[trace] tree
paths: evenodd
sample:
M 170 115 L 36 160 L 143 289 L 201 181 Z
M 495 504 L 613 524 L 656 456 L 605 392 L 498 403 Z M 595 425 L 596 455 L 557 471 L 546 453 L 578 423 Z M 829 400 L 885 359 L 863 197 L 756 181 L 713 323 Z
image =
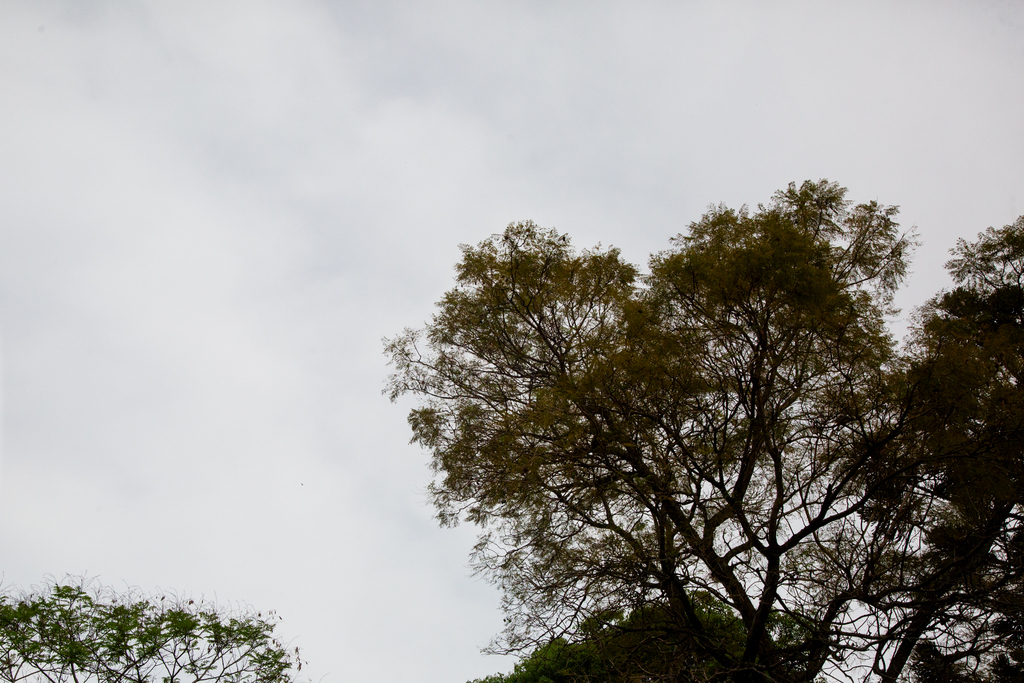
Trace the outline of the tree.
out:
M 960 240 L 948 265 L 957 287 L 934 298 L 919 312 L 915 362 L 923 419 L 921 442 L 933 456 L 933 464 L 917 473 L 929 487 L 931 511 L 925 533 L 928 580 L 916 596 L 910 633 L 930 636 L 916 646 L 915 665 L 921 679 L 936 678 L 938 671 L 962 671 L 958 680 L 989 680 L 1003 682 L 1024 680 L 1024 527 L 1020 513 L 1024 494 L 1024 461 L 1021 450 L 1024 426 L 1024 219 L 1020 217 L 1014 224 L 982 233 L 974 244 Z M 895 654 L 905 661 L 914 644 L 908 639 Z
M 957 638 L 938 623 L 966 601 L 958 597 L 992 544 L 944 562 L 936 483 L 976 455 L 981 443 L 951 450 L 940 437 L 970 416 L 935 413 L 946 347 L 920 339 L 914 352 L 900 353 L 884 325 L 914 240 L 897 229 L 895 208 L 873 202 L 852 206 L 839 185 L 824 181 L 791 185 L 754 212 L 715 207 L 652 259 L 648 275 L 623 260 L 616 249 L 574 251 L 566 236 L 523 222 L 463 253 L 455 282 L 424 331 L 408 330 L 385 344 L 395 369 L 388 387 L 392 399 L 409 392 L 422 400 L 409 416 L 415 440 L 430 450 L 436 476 L 430 490 L 442 524 L 467 520 L 483 528 L 472 559 L 477 569 L 502 586 L 508 626 L 494 649 L 518 651 L 564 637 L 586 642 L 588 623 L 621 630 L 616 616 L 654 609 L 665 617 L 640 629 L 651 642 L 676 643 L 681 661 L 660 673 L 663 680 L 812 681 L 823 675 L 894 680 L 905 672 L 922 637 Z M 698 604 L 698 596 L 711 596 L 742 624 L 742 644 L 721 637 Z
M 0 594 L 0 680 L 15 683 L 26 680 L 53 683 L 202 683 L 287 683 L 292 680 L 291 669 L 302 670 L 297 649 L 287 649 L 273 637 L 275 615 L 247 612 L 223 614 L 207 602 L 163 596 L 147 597 L 134 590 L 120 595 L 103 588 L 92 589 L 85 581 L 50 584 L 38 591 Z

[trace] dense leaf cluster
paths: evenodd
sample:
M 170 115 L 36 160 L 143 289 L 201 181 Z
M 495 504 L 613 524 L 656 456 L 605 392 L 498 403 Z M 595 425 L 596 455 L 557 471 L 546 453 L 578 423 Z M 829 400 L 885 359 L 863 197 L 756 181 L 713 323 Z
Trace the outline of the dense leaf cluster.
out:
M 557 638 L 537 648 L 508 674 L 491 676 L 471 683 L 602 683 L 622 680 L 675 681 L 680 673 L 692 678 L 697 671 L 701 678 L 711 677 L 720 668 L 717 662 L 700 657 L 693 643 L 652 637 L 654 633 L 670 630 L 669 620 L 660 607 L 648 606 L 627 615 L 606 615 L 583 626 L 580 631 L 586 635 L 585 639 L 575 642 Z M 723 645 L 738 654 L 744 640 L 742 623 L 724 606 L 708 596 L 694 596 L 708 628 Z

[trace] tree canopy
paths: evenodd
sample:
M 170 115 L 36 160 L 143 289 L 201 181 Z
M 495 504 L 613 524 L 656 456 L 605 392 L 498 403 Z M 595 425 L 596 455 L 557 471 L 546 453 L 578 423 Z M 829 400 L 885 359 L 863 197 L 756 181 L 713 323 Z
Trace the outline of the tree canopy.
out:
M 135 591 L 119 594 L 78 580 L 50 584 L 36 591 L 0 593 L 0 680 L 12 683 L 24 681 L 60 683 L 291 683 L 293 670 L 302 670 L 298 649 L 289 649 L 273 637 L 276 616 L 248 611 L 227 613 L 204 601 L 164 596 L 149 597 Z
M 525 221 L 463 252 L 453 287 L 423 330 L 408 330 L 385 344 L 394 368 L 388 389 L 393 399 L 410 392 L 421 400 L 409 417 L 415 441 L 430 450 L 436 478 L 429 489 L 443 524 L 468 520 L 482 529 L 472 562 L 503 589 L 507 628 L 493 646 L 506 652 L 533 648 L 559 638 L 594 644 L 612 632 L 628 634 L 665 654 L 650 680 L 813 681 L 822 676 L 892 680 L 933 660 L 971 672 L 1011 671 L 1020 647 L 1020 531 L 1022 415 L 1020 389 L 1024 222 L 986 233 L 976 244 L 960 243 L 950 267 L 958 285 L 919 310 L 913 343 L 900 348 L 886 329 L 892 298 L 906 273 L 914 238 L 898 229 L 896 208 L 872 202 L 854 205 L 835 182 L 807 182 L 784 189 L 755 211 L 715 206 L 641 270 L 612 249 L 575 250 L 566 236 Z M 734 619 L 738 630 L 717 627 L 722 613 Z M 633 614 L 658 614 L 658 618 L 630 622 Z

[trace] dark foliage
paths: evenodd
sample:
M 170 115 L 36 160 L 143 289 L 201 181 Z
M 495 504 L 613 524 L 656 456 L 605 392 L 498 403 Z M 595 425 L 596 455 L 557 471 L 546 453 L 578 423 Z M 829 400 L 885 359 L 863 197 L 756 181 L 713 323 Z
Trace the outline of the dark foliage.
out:
M 805 682 L 836 672 L 890 681 L 941 662 L 975 676 L 1014 666 L 1021 590 L 1020 513 L 1024 428 L 1021 284 L 1024 222 L 987 232 L 975 244 L 961 243 L 950 266 L 959 286 L 920 310 L 914 344 L 901 350 L 886 331 L 885 317 L 904 274 L 912 239 L 898 231 L 895 208 L 869 203 L 852 206 L 839 185 L 823 181 L 788 187 L 755 212 L 716 207 L 651 259 L 647 276 L 612 249 L 575 252 L 566 236 L 523 222 L 463 253 L 456 282 L 424 331 L 408 331 L 386 344 L 394 367 L 391 397 L 411 392 L 423 401 L 409 416 L 415 439 L 434 454 L 432 496 L 443 524 L 467 520 L 484 529 L 473 558 L 478 570 L 503 587 L 508 627 L 494 648 L 506 651 L 536 650 L 544 662 L 562 661 L 549 649 L 564 641 L 565 657 L 593 651 L 604 673 L 693 680 Z M 622 614 L 639 620 L 627 635 Z M 736 626 L 722 635 L 721 618 Z

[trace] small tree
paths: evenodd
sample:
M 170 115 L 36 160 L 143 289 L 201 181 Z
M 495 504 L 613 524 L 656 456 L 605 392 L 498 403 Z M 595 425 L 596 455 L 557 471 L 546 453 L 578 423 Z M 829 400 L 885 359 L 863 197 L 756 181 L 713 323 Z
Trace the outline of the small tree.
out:
M 298 648 L 289 649 L 273 637 L 275 615 L 249 612 L 224 613 L 208 602 L 165 596 L 146 596 L 135 590 L 120 594 L 82 581 L 51 583 L 37 590 L 0 594 L 0 680 L 12 683 L 23 681 L 62 683 L 287 683 L 292 680 L 291 669 L 301 670 Z

